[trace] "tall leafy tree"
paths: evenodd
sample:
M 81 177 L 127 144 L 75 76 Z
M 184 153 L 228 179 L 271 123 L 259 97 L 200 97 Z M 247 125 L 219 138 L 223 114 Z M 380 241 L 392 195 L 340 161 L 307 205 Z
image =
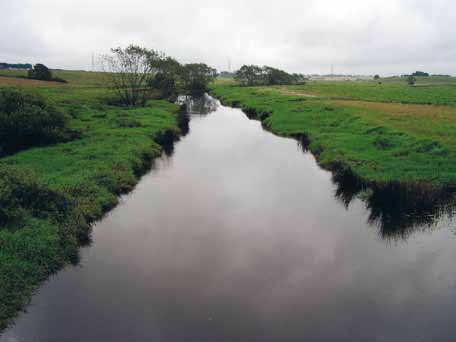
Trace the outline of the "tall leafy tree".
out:
M 177 84 L 179 80 L 182 73 L 182 65 L 176 60 L 170 57 L 164 57 L 157 59 L 152 62 L 152 66 L 155 74 L 154 78 L 151 81 L 150 86 L 160 91 L 163 98 L 168 98 L 174 96 L 177 92 Z
M 111 50 L 111 54 L 105 55 L 102 58 L 103 69 L 106 71 L 113 87 L 116 91 L 122 104 L 130 106 L 144 106 L 147 100 L 150 90 L 150 85 L 154 77 L 154 67 L 157 61 L 162 58 L 162 54 L 153 50 L 143 48 L 135 45 L 131 45 L 126 48 L 116 48 Z
M 208 86 L 210 82 L 214 81 L 217 76 L 217 70 L 203 63 L 193 63 L 184 65 L 181 70 L 181 78 L 184 90 L 192 95 L 197 96 L 202 95 L 208 91 Z
M 236 80 L 242 84 L 248 86 L 260 85 L 263 81 L 263 70 L 261 67 L 253 65 L 244 65 L 236 72 L 235 76 L 235 80 Z

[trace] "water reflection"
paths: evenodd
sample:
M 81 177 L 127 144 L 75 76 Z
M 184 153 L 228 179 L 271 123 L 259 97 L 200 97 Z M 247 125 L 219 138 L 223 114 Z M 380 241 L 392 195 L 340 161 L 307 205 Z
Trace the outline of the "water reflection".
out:
M 406 240 L 413 232 L 431 230 L 443 216 L 450 218 L 450 223 L 456 210 L 456 189 L 437 188 L 424 185 L 403 185 L 396 182 L 392 182 L 384 185 L 366 184 L 362 181 L 348 169 L 336 166 L 332 172 L 332 182 L 336 185 L 335 198 L 341 202 L 347 209 L 354 200 L 361 199 L 369 211 L 368 224 L 378 227 L 380 238 L 387 240 Z M 298 140 L 298 145 L 304 153 L 309 153 L 308 148 L 310 142 L 306 136 L 298 135 L 293 137 Z
M 382 185 L 366 185 L 349 170 L 341 170 L 333 172 L 332 181 L 336 185 L 335 196 L 347 208 L 356 199 L 361 199 L 369 211 L 368 223 L 379 228 L 379 237 L 388 240 L 405 240 L 413 233 L 417 231 L 424 231 L 432 228 L 443 216 L 452 217 L 456 207 L 456 200 L 454 191 L 447 189 L 437 189 L 433 187 L 422 185 L 411 185 L 405 186 L 396 182 L 392 182 Z
M 332 182 L 336 185 L 335 196 L 348 210 L 350 204 L 356 199 L 361 199 L 369 211 L 368 224 L 378 227 L 380 238 L 387 240 L 405 240 L 416 231 L 423 231 L 431 229 L 444 215 L 451 219 L 456 209 L 456 191 L 452 189 L 437 189 L 423 185 L 417 186 L 404 186 L 396 182 L 380 186 L 373 184 L 367 185 L 349 170 L 343 167 L 339 168 L 336 167 L 332 174 Z M 211 110 L 216 110 L 218 101 L 214 105 L 214 99 L 206 95 L 205 97 L 195 100 L 183 97 L 182 100 L 186 100 L 189 105 L 190 111 L 200 111 L 205 113 Z M 304 135 L 295 135 L 294 138 L 298 141 L 298 145 L 304 153 L 310 153 L 308 147 L 311 141 Z M 256 113 L 246 109 L 243 113 L 250 119 L 256 120 Z M 270 132 L 268 128 L 262 125 L 263 129 Z
M 391 244 L 379 239 L 365 219 L 391 222 L 386 218 L 393 210 L 385 203 L 387 196 L 378 198 L 347 174 L 331 174 L 320 169 L 310 154 L 301 154 L 293 139 L 283 139 L 261 130 L 260 123 L 248 120 L 239 110 L 220 106 L 216 113 L 206 116 L 192 115 L 190 124 L 192 133 L 176 144 L 173 157 L 158 159 L 154 168 L 122 203 L 93 228 L 93 247 L 81 249 L 81 266 L 60 272 L 42 287 L 25 314 L 0 338 L 1 342 L 20 341 L 86 341 L 157 341 L 161 342 L 198 341 L 448 341 L 456 339 L 455 315 L 456 275 L 454 269 L 456 240 L 449 229 L 440 229 L 428 234 L 409 236 L 406 244 Z M 393 203 L 400 213 L 411 205 Z M 371 206 L 368 211 L 363 203 Z
M 180 95 L 177 100 L 177 104 L 185 106 L 187 114 L 192 114 L 205 115 L 210 113 L 216 111 L 219 105 L 219 101 L 215 99 L 207 94 L 205 94 L 201 97 L 195 97 L 184 95 Z

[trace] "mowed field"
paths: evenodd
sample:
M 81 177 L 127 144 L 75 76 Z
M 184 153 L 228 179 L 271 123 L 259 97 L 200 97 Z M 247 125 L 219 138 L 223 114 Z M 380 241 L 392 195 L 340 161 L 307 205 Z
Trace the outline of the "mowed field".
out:
M 441 78 L 420 78 L 415 86 L 408 86 L 405 81 L 398 78 L 373 82 L 311 82 L 298 86 L 256 87 L 241 87 L 224 82 L 214 85 L 212 92 L 226 103 L 238 105 L 249 111 L 263 114 L 263 122 L 270 130 L 281 135 L 294 136 L 305 135 L 310 141 L 309 149 L 317 156 L 321 165 L 330 169 L 339 168 L 348 169 L 363 180 L 377 185 L 398 182 L 409 185 L 429 185 L 440 188 L 454 188 L 456 184 L 456 84 L 453 78 Z

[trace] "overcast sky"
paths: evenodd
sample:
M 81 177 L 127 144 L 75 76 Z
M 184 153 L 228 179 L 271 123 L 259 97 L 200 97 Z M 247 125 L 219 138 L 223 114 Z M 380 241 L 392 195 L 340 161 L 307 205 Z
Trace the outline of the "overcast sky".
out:
M 227 69 L 230 59 L 233 69 L 245 64 L 271 65 L 294 72 L 311 73 L 329 73 L 332 63 L 336 73 L 380 74 L 385 75 L 423 70 L 435 73 L 456 73 L 456 1 L 446 0 L 285 0 L 276 1 L 254 0 L 126 0 L 0 0 L 0 61 L 15 62 L 42 62 L 53 68 L 91 69 L 91 53 L 99 54 L 107 52 L 111 47 L 124 46 L 133 43 L 163 51 L 183 62 L 205 62 L 221 70 Z

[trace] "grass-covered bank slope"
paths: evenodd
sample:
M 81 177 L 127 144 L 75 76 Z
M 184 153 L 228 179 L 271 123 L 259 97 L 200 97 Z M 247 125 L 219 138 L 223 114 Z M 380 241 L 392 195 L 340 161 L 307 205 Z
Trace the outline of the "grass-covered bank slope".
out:
M 420 107 L 420 112 L 414 115 L 415 108 L 404 107 L 405 114 L 384 103 L 380 106 L 374 102 L 353 101 L 353 99 L 373 101 L 377 99 L 386 102 L 401 102 L 401 94 L 387 85 L 383 93 L 376 93 L 371 88 L 375 86 L 371 83 L 360 84 L 341 83 L 294 87 L 252 88 L 223 84 L 215 84 L 212 89 L 212 94 L 227 104 L 241 107 L 247 112 L 257 116 L 267 128 L 278 134 L 288 136 L 305 136 L 310 143 L 308 147 L 316 156 L 323 167 L 333 170 L 347 170 L 364 182 L 379 187 L 394 183 L 413 186 L 418 185 L 422 188 L 438 190 L 454 188 L 456 183 L 456 110 L 450 106 L 445 107 L 429 105 Z M 401 86 L 401 91 L 408 102 L 422 103 L 421 98 L 413 87 Z M 435 89 L 429 86 L 426 103 L 440 104 L 442 100 L 439 96 L 441 90 L 438 85 Z M 324 97 L 315 92 L 315 88 L 326 89 Z M 351 101 L 342 101 L 340 94 L 345 92 L 349 94 L 343 96 Z M 331 91 L 335 86 L 338 91 Z M 391 106 L 401 106 L 395 103 Z
M 99 218 L 117 203 L 117 196 L 121 193 L 130 190 L 150 164 L 152 159 L 161 153 L 160 142 L 179 133 L 176 122 L 178 107 L 165 101 L 153 100 L 144 108 L 129 109 L 106 105 L 106 100 L 111 94 L 103 88 L 75 86 L 65 86 L 36 88 L 39 92 L 54 102 L 59 108 L 70 116 L 70 128 L 81 133 L 79 138 L 69 142 L 51 146 L 26 150 L 0 160 L 0 332 L 29 299 L 34 289 L 51 274 L 66 264 L 77 259 L 77 251 L 80 244 L 89 237 L 90 223 Z

